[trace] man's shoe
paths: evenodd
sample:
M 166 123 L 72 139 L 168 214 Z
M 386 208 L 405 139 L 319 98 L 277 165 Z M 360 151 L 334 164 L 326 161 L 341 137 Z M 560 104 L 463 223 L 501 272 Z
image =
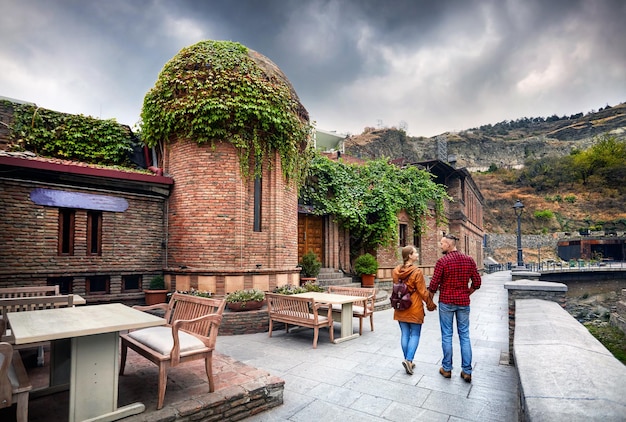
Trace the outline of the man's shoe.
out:
M 470 383 L 471 383 L 471 374 L 468 374 L 462 371 L 461 370 L 460 376 L 465 382 Z
M 413 375 L 414 371 L 413 373 L 414 364 L 411 362 L 407 360 L 404 360 L 402 363 L 404 367 L 407 374 L 409 375 Z
M 439 371 L 440 374 L 445 378 L 451 378 L 451 371 L 447 371 L 442 368 L 444 367 L 441 367 Z

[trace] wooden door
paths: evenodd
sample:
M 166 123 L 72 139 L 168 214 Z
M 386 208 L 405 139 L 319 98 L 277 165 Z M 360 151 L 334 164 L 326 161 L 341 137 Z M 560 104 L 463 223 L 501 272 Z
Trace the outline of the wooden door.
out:
M 298 261 L 300 261 L 303 255 L 312 250 L 317 255 L 319 260 L 324 264 L 323 245 L 323 217 L 305 214 L 299 214 L 298 219 Z

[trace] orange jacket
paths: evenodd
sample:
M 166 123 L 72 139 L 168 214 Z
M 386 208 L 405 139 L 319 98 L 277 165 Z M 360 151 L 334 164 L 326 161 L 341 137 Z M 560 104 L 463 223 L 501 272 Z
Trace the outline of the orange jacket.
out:
M 405 310 L 394 310 L 394 320 L 405 322 L 423 324 L 425 313 L 423 302 L 426 302 L 428 309 L 433 310 L 437 308 L 431 297 L 425 283 L 423 272 L 417 267 L 413 265 L 404 266 L 399 264 L 392 272 L 393 284 L 398 283 L 398 279 L 403 279 L 411 292 L 412 306 Z

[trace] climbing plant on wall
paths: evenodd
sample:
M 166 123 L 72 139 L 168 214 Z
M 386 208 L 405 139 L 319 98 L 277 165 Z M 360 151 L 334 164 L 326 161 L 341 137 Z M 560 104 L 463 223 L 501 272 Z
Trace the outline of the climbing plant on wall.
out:
M 431 215 L 430 207 L 434 208 L 435 217 L 441 223 L 445 217 L 443 212 L 444 200 L 449 199 L 445 186 L 435 183 L 431 174 L 416 167 L 399 168 L 383 159 L 374 160 L 362 165 L 334 161 L 317 154 L 309 166 L 309 174 L 300 193 L 300 202 L 312 206 L 315 214 L 321 215 L 328 214 L 333 215 L 339 223 L 350 230 L 350 234 L 356 241 L 354 250 L 375 248 L 392 244 L 398 237 L 398 212 L 405 210 L 414 223 L 416 231 L 420 232 L 424 227 L 425 218 Z
M 300 173 L 306 162 L 303 155 L 311 129 L 306 112 L 286 79 L 274 65 L 262 67 L 246 47 L 236 42 L 207 40 L 183 49 L 165 65 L 159 75 L 155 85 L 145 96 L 141 115 L 143 139 L 149 147 L 170 141 L 180 136 L 201 144 L 212 144 L 217 140 L 227 140 L 236 147 L 239 155 L 241 171 L 244 176 L 261 171 L 261 166 L 250 166 L 251 157 L 268 160 L 276 150 L 281 160 L 283 174 L 287 180 Z
M 43 156 L 106 165 L 130 166 L 129 154 L 132 150 L 133 141 L 132 134 L 129 128 L 119 124 L 114 119 L 102 120 L 87 116 L 67 114 L 44 109 L 31 104 L 18 104 L 5 101 L 2 106 L 13 109 L 13 120 L 10 128 L 12 143 L 11 148 L 15 150 L 27 150 Z

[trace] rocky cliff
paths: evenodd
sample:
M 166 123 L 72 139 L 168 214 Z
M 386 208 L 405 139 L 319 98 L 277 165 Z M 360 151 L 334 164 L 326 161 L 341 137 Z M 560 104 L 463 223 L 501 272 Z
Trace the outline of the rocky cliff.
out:
M 551 155 L 558 156 L 568 155 L 573 149 L 584 149 L 592 145 L 594 137 L 607 133 L 622 137 L 626 136 L 626 102 L 613 107 L 608 107 L 585 115 L 581 113 L 567 117 L 531 118 L 522 118 L 515 121 L 507 121 L 453 133 L 449 132 L 431 138 L 407 136 L 405 132 L 394 128 L 388 129 L 366 129 L 362 134 L 348 137 L 345 145 L 346 153 L 357 157 L 374 159 L 384 157 L 408 163 L 436 159 L 453 162 L 459 167 L 465 167 L 471 170 L 485 170 L 492 166 L 500 168 L 523 166 L 525 159 L 536 159 Z

